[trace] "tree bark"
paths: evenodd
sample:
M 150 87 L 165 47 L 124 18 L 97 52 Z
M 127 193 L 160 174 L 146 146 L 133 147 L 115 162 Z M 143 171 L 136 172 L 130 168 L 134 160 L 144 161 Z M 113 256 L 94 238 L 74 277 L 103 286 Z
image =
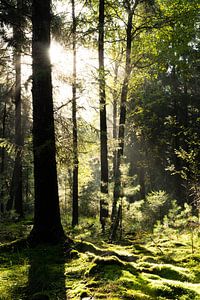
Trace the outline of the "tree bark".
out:
M 64 237 L 63 229 L 61 224 L 59 202 L 56 163 L 55 133 L 54 128 L 53 106 L 52 91 L 51 64 L 49 55 L 50 39 L 50 23 L 51 19 L 50 10 L 50 0 L 33 0 L 32 5 L 32 17 L 33 35 L 32 40 L 33 76 L 33 85 L 32 89 L 33 101 L 33 143 L 34 165 L 35 200 L 35 206 L 34 225 L 29 237 L 30 241 L 34 244 L 45 242 L 54 243 L 60 242 Z
M 14 52 L 15 76 L 15 90 L 14 94 L 15 110 L 15 144 L 17 148 L 16 151 L 16 155 L 14 165 L 13 173 L 10 190 L 10 197 L 7 203 L 7 210 L 14 208 L 17 214 L 21 217 L 23 217 L 23 194 L 22 189 L 23 191 L 22 184 L 22 149 L 23 145 L 22 126 L 21 114 L 22 109 L 21 88 L 21 59 L 22 37 L 22 30 L 21 21 L 23 4 L 22 0 L 17 0 L 17 6 L 18 18 L 13 28 L 13 38 L 15 43 Z
M 117 121 L 118 107 L 117 102 L 118 94 L 116 89 L 118 78 L 119 62 L 116 61 L 115 64 L 115 72 L 114 83 L 113 98 L 113 140 L 114 144 L 116 143 L 117 139 Z M 116 174 L 117 155 L 117 150 L 115 146 L 114 145 L 113 156 L 113 181 L 115 180 Z
M 0 150 L 1 156 L 0 174 L 1 189 L 0 192 L 0 212 L 3 213 L 4 211 L 4 180 L 5 162 L 5 148 L 1 148 Z M 6 120 L 7 108 L 6 104 L 6 100 L 5 100 L 3 112 L 2 125 L 2 132 L 1 137 L 4 138 L 5 138 Z
M 117 202 L 120 196 L 121 184 L 121 178 L 120 169 L 121 159 L 123 155 L 124 149 L 125 124 L 126 118 L 126 106 L 128 91 L 128 87 L 131 71 L 131 53 L 132 31 L 132 27 L 133 11 L 130 10 L 128 14 L 128 20 L 126 34 L 126 57 L 125 74 L 123 82 L 121 94 L 120 113 L 119 127 L 118 138 L 118 149 L 117 154 L 116 171 L 114 183 L 113 208 L 112 206 L 112 219 L 116 216 L 117 210 Z
M 131 55 L 132 33 L 132 24 L 134 12 L 137 4 L 135 4 L 133 9 L 128 8 L 128 19 L 126 31 L 126 52 L 125 73 L 121 91 L 120 114 L 119 126 L 118 139 L 118 146 L 116 164 L 116 171 L 114 181 L 114 186 L 113 199 L 111 219 L 112 223 L 111 228 L 110 240 L 116 239 L 115 238 L 118 226 L 116 223 L 116 221 L 118 225 L 117 215 L 118 217 L 119 213 L 117 210 L 117 203 L 120 197 L 121 193 L 121 174 L 120 170 L 122 155 L 123 157 L 124 147 L 125 128 L 126 114 L 126 105 L 128 93 L 128 86 L 131 73 Z
M 72 30 L 73 40 L 73 73 L 72 94 L 72 110 L 73 132 L 73 188 L 72 209 L 72 226 L 78 225 L 78 220 L 79 216 L 78 209 L 78 142 L 77 115 L 76 117 L 77 109 L 77 104 L 76 100 L 77 96 L 77 73 L 76 66 L 77 62 L 76 45 L 76 25 L 75 6 L 75 2 L 76 1 L 72 0 L 72 18 L 73 26 Z
M 23 205 L 22 182 L 22 148 L 23 146 L 22 127 L 21 113 L 22 109 L 21 88 L 21 38 L 18 43 L 20 44 L 16 47 L 15 64 L 16 79 L 15 96 L 15 142 L 18 148 L 15 160 L 14 175 L 14 207 L 17 214 L 21 217 L 23 217 Z M 21 30 L 20 25 L 19 29 L 16 29 L 16 41 L 17 41 L 21 34 Z M 18 0 L 19 9 L 21 10 L 22 8 L 22 1 Z M 20 31 L 19 33 L 17 32 Z
M 106 101 L 105 82 L 105 78 L 104 55 L 104 18 L 105 20 L 104 11 L 104 0 L 99 0 L 99 35 L 98 48 L 99 70 L 99 88 L 100 110 L 100 136 L 101 170 L 101 184 L 100 188 L 101 192 L 100 207 L 100 221 L 102 226 L 102 230 L 104 233 L 105 226 L 106 214 L 103 212 L 106 211 L 108 191 L 108 161 L 107 138 L 107 131 L 106 108 Z

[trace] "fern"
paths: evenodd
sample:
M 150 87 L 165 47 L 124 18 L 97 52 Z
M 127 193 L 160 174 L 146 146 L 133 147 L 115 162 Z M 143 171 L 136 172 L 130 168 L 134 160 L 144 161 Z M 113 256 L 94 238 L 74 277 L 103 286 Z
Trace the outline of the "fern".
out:
M 4 138 L 0 138 L 0 148 L 4 148 L 10 156 L 11 155 L 12 155 L 18 152 L 19 150 L 20 152 L 21 147 L 17 146 L 16 144 L 12 143 L 6 139 Z

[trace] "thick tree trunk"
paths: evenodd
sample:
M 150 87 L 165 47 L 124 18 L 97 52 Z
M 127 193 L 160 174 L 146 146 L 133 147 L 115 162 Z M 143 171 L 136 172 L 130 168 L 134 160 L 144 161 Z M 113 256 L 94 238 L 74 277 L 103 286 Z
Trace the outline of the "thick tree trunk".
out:
M 128 86 L 131 73 L 131 54 L 132 32 L 132 24 L 134 9 L 128 11 L 128 19 L 126 33 L 126 57 L 125 70 L 125 74 L 123 82 L 121 94 L 120 113 L 118 141 L 117 159 L 116 164 L 116 171 L 114 181 L 114 186 L 113 201 L 111 219 L 112 223 L 111 228 L 111 233 L 110 238 L 111 240 L 115 239 L 116 234 L 118 225 L 116 227 L 116 221 L 118 224 L 117 216 L 120 214 L 117 211 L 117 203 L 121 194 L 121 174 L 120 170 L 121 160 L 123 155 L 124 149 L 125 126 L 126 116 L 126 105 L 128 93 Z
M 34 226 L 30 236 L 30 241 L 33 243 L 40 243 L 44 242 L 57 243 L 61 241 L 64 237 L 63 229 L 61 224 L 59 202 L 56 163 L 56 159 L 55 136 L 54 127 L 53 108 L 52 89 L 51 66 L 49 54 L 50 40 L 50 21 L 51 17 L 50 12 L 50 0 L 33 0 L 32 5 L 32 22 L 33 30 L 32 47 L 33 69 L 33 86 L 32 90 L 33 100 L 33 143 L 34 165 L 35 199 L 35 205 Z
M 104 233 L 105 226 L 105 222 L 107 215 L 106 211 L 107 211 L 108 185 L 108 161 L 107 138 L 107 131 L 106 108 L 106 102 L 105 83 L 105 79 L 104 56 L 104 18 L 105 20 L 104 11 L 104 0 L 99 0 L 99 38 L 98 47 L 99 69 L 99 88 L 100 110 L 100 135 L 101 169 L 101 188 L 100 211 L 100 221 L 102 226 L 102 230 Z
M 76 1 L 72 0 L 72 17 L 73 27 L 72 31 L 73 37 L 73 73 L 72 94 L 72 110 L 73 132 L 73 188 L 72 209 L 72 226 L 78 225 L 78 219 L 79 215 L 78 210 L 78 149 L 77 120 L 77 115 L 76 117 L 77 107 L 76 99 L 77 91 L 77 76 L 76 63 L 77 65 L 76 56 L 76 25 L 75 6 L 75 2 Z

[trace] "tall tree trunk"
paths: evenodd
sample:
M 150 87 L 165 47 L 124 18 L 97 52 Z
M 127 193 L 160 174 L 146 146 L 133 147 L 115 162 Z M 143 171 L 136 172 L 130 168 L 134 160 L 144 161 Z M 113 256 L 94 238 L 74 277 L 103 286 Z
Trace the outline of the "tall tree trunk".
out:
M 113 138 L 114 144 L 116 144 L 115 143 L 117 139 L 117 101 L 116 97 L 114 98 L 113 99 Z M 113 156 L 113 181 L 115 180 L 116 174 L 117 158 L 117 151 L 115 145 L 114 145 Z
M 15 106 L 15 143 L 17 147 L 12 179 L 11 183 L 10 192 L 10 198 L 7 204 L 7 210 L 14 208 L 17 214 L 21 217 L 23 217 L 23 209 L 22 176 L 22 150 L 23 144 L 22 129 L 21 112 L 22 108 L 21 91 L 21 58 L 22 28 L 21 24 L 22 8 L 23 4 L 22 0 L 17 0 L 17 6 L 18 16 L 17 21 L 13 28 L 13 36 L 15 43 L 14 53 L 15 75 L 15 92 L 14 96 Z
M 73 38 L 73 73 L 72 94 L 72 110 L 73 132 L 73 188 L 72 209 L 72 226 L 78 225 L 78 216 L 79 218 L 78 209 L 78 146 L 77 125 L 77 115 L 76 117 L 77 108 L 76 97 L 77 93 L 77 76 L 76 63 L 77 65 L 76 56 L 76 25 L 75 6 L 75 2 L 76 1 L 72 0 L 72 16 L 73 26 L 72 30 Z
M 180 132 L 180 123 L 181 119 L 180 115 L 178 99 L 179 95 L 178 82 L 175 65 L 174 67 L 173 65 L 171 77 L 172 82 L 172 86 L 173 106 L 173 110 L 176 120 L 173 137 L 174 164 L 176 172 L 180 172 L 182 165 L 181 159 L 180 159 L 174 151 L 179 150 L 180 146 L 184 146 L 181 144 L 179 132 Z M 174 175 L 174 180 L 175 196 L 179 204 L 182 206 L 184 205 L 185 192 L 184 189 L 184 182 L 179 173 L 178 173 Z M 184 106 L 184 103 L 181 105 Z
M 112 240 L 115 239 L 117 228 L 116 224 L 114 223 L 118 222 L 117 217 L 119 215 L 117 212 L 117 203 L 119 199 L 121 192 L 121 173 L 120 171 L 121 159 L 123 155 L 124 149 L 125 126 L 126 116 L 126 105 L 128 93 L 128 87 L 131 71 L 131 54 L 132 32 L 132 23 L 134 11 L 134 9 L 129 9 L 128 12 L 128 20 L 126 32 L 126 57 L 125 70 L 125 74 L 123 82 L 121 94 L 120 113 L 119 127 L 118 140 L 117 160 L 116 165 L 116 172 L 114 182 L 114 189 L 113 200 L 111 220 L 112 220 L 111 231 L 110 239 Z
M 1 156 L 0 175 L 1 188 L 0 193 L 0 212 L 4 213 L 4 180 L 5 162 L 5 148 L 1 148 L 0 150 Z M 2 132 L 1 137 L 4 138 L 5 138 L 6 120 L 7 109 L 6 104 L 6 100 L 5 100 L 3 112 L 2 125 Z
M 114 83 L 113 98 L 113 140 L 114 144 L 113 157 L 113 182 L 115 177 L 116 171 L 117 155 L 117 151 L 115 145 L 115 144 L 117 140 L 117 115 L 118 111 L 117 104 L 118 100 L 117 102 L 118 97 L 117 86 L 118 77 L 119 63 L 117 60 L 115 63 L 115 72 Z
M 34 165 L 35 200 L 35 206 L 34 225 L 29 238 L 32 243 L 43 243 L 41 242 L 57 243 L 61 241 L 64 237 L 63 229 L 61 224 L 59 202 L 56 163 L 55 132 L 54 127 L 53 107 L 52 90 L 51 65 L 49 54 L 50 40 L 50 22 L 51 18 L 50 9 L 50 0 L 32 0 L 32 22 L 33 30 L 32 47 L 33 69 L 33 85 L 32 89 L 33 101 L 33 143 Z
M 23 205 L 22 184 L 22 150 L 23 144 L 22 129 L 21 112 L 22 108 L 21 91 L 21 41 L 20 39 L 18 49 L 16 49 L 15 62 L 16 78 L 15 99 L 15 142 L 18 148 L 15 160 L 14 175 L 14 206 L 16 213 L 18 213 L 22 218 L 23 214 Z M 20 0 L 18 0 L 18 5 L 22 5 Z M 17 30 L 18 32 L 17 28 L 16 31 L 16 39 L 18 35 Z M 21 32 L 20 33 L 19 31 L 19 37 L 21 34 Z M 21 31 L 21 27 L 19 29 Z
M 117 89 L 118 79 L 119 81 L 118 76 L 120 64 L 122 60 L 123 54 L 123 48 L 122 48 L 119 54 L 116 58 L 115 60 L 114 77 L 114 87 L 112 92 L 113 104 L 113 141 L 114 145 L 113 156 L 113 183 L 114 181 L 115 176 L 116 172 L 117 156 L 117 149 L 116 145 L 118 136 L 118 126 L 117 122 L 118 114 L 118 100 L 120 92 Z M 119 50 L 117 44 L 117 49 L 113 50 L 117 52 Z
M 99 35 L 98 48 L 99 70 L 99 88 L 100 110 L 100 145 L 101 151 L 100 149 L 101 155 L 101 188 L 100 211 L 100 220 L 102 227 L 103 233 L 105 229 L 105 222 L 107 215 L 106 210 L 107 212 L 108 180 L 108 160 L 107 137 L 107 131 L 106 108 L 106 103 L 105 82 L 105 78 L 104 55 L 104 18 L 105 20 L 104 11 L 104 0 L 99 0 Z

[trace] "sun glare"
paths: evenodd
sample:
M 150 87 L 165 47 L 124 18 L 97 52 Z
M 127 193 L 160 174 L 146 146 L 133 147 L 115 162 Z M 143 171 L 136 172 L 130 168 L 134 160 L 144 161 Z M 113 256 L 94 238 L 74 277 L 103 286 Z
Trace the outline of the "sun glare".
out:
M 54 65 L 62 63 L 66 60 L 66 54 L 64 48 L 58 43 L 53 41 L 51 44 L 50 51 L 50 56 L 52 65 Z
M 77 94 L 77 105 L 80 109 L 79 110 L 79 115 L 83 117 L 86 121 L 91 121 L 94 115 L 94 109 L 91 109 L 90 105 L 92 100 L 97 99 L 95 93 L 96 89 L 94 86 L 96 80 L 94 74 L 97 69 L 98 61 L 96 52 L 87 48 L 81 47 L 77 49 L 77 81 L 78 85 Z M 52 67 L 53 80 L 54 92 L 54 97 L 55 103 L 58 107 L 71 100 L 72 96 L 72 86 L 73 60 L 73 56 L 72 51 L 66 49 L 60 44 L 58 42 L 52 41 L 50 49 L 50 55 Z M 63 110 L 64 115 L 67 112 L 66 106 Z M 71 110 L 69 106 L 68 111 Z

